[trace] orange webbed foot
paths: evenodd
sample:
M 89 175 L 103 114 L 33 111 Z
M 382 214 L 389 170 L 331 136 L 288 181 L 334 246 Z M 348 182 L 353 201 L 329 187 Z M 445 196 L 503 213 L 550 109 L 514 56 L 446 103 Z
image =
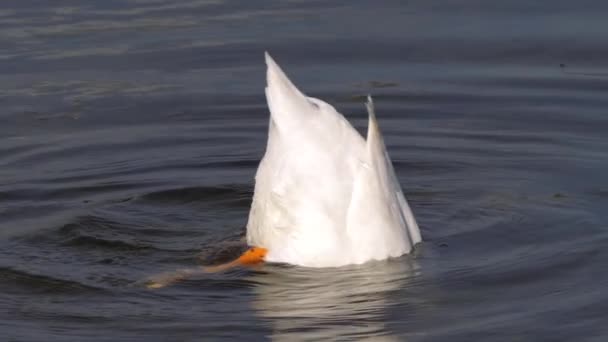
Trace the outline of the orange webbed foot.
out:
M 204 270 L 206 272 L 211 273 L 223 271 L 234 267 L 241 266 L 250 266 L 259 264 L 264 262 L 266 256 L 268 251 L 264 248 L 260 247 L 251 247 L 235 260 L 221 265 L 205 267 Z

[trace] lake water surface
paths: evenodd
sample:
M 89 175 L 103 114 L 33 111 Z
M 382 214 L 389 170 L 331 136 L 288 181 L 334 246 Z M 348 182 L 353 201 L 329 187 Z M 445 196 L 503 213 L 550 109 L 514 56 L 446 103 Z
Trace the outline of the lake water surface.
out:
M 5 341 L 194 341 L 224 340 L 568 341 L 604 341 L 608 335 L 608 40 L 608 1 L 364 1 L 60 0 L 54 1 L 10 0 L 0 3 L 0 331 Z M 271 265 L 212 274 L 197 274 L 164 289 L 147 290 L 145 280 L 158 274 L 229 260 L 241 251 L 256 167 L 265 150 L 268 116 L 264 95 L 264 50 L 268 50 L 305 93 L 331 103 L 363 132 L 367 127 L 364 95 L 374 95 L 379 121 L 398 176 L 421 227 L 424 241 L 412 256 L 338 269 L 316 269 Z

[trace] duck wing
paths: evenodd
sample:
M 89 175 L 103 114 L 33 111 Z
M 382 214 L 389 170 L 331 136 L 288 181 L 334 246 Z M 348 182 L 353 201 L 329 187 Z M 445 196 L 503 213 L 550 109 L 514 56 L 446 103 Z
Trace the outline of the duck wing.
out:
M 383 259 L 390 256 L 394 257 L 410 252 L 413 246 L 421 240 L 419 228 L 396 177 L 392 163 L 386 149 L 376 118 L 372 99 L 369 96 L 367 105 L 369 120 L 365 153 L 354 180 L 351 202 L 347 214 L 347 228 L 353 247 L 357 251 L 354 263 L 360 263 L 370 259 Z

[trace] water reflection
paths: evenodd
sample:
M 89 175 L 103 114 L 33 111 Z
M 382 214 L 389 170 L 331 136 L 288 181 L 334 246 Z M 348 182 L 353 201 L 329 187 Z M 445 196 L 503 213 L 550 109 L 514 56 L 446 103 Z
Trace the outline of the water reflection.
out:
M 270 266 L 264 268 L 264 273 L 255 274 L 251 279 L 260 285 L 254 289 L 255 297 L 252 304 L 258 315 L 270 323 L 272 331 L 271 339 L 279 341 L 304 340 L 368 339 L 379 340 L 396 340 L 385 324 L 387 312 L 397 300 L 396 292 L 405 286 L 417 272 L 418 267 L 412 258 L 405 257 L 393 260 L 369 263 L 362 265 L 328 269 L 315 269 L 298 267 Z M 401 303 L 408 298 L 397 298 Z

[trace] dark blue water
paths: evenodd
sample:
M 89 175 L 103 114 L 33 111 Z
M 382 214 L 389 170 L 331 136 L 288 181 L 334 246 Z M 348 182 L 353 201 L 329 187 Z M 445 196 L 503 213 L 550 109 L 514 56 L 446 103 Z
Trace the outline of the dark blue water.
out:
M 190 0 L 58 1 L 10 0 L 0 3 L 0 332 L 6 341 L 95 341 L 322 340 L 477 341 L 604 341 L 607 335 L 608 237 L 608 3 L 600 1 L 505 2 L 469 1 L 234 1 Z M 329 101 L 362 131 L 366 126 L 364 95 L 374 94 L 379 121 L 400 180 L 421 227 L 424 241 L 413 256 L 339 269 L 322 270 L 273 265 L 214 274 L 195 274 L 165 289 L 147 290 L 145 280 L 160 274 L 228 260 L 239 253 L 253 189 L 253 176 L 265 148 L 268 116 L 264 95 L 264 50 L 268 50 L 305 93 Z

